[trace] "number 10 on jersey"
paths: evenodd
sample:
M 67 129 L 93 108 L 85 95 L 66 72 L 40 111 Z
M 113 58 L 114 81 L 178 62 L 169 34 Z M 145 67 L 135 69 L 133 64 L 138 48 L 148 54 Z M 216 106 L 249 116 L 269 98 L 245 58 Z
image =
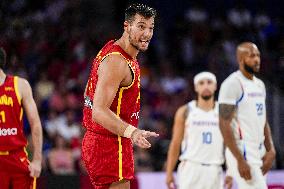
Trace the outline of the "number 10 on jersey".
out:
M 203 144 L 211 144 L 212 142 L 212 133 L 210 132 L 203 132 L 202 135 L 203 140 Z

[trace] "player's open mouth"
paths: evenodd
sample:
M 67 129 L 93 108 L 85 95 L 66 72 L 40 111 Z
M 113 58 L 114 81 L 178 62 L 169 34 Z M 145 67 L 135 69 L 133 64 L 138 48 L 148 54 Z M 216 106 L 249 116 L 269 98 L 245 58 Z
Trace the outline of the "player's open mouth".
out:
M 149 44 L 149 40 L 139 40 L 141 44 L 142 43 L 144 45 L 148 45 Z

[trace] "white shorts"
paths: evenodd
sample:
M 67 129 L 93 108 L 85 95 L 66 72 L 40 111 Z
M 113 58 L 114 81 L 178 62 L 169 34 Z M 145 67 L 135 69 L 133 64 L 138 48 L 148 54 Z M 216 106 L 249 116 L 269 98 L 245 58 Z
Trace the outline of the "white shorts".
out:
M 227 174 L 233 177 L 237 184 L 239 189 L 267 189 L 266 180 L 266 178 L 262 173 L 261 169 L 259 165 L 255 165 L 251 164 L 249 165 L 251 169 L 251 173 L 252 179 L 248 181 L 247 181 L 240 176 L 237 165 L 237 162 L 235 158 L 229 149 L 226 149 L 226 162 L 228 170 L 227 169 Z
M 222 189 L 223 187 L 222 170 L 221 166 L 217 165 L 206 165 L 189 161 L 183 161 L 179 164 L 177 172 L 177 183 L 178 189 Z

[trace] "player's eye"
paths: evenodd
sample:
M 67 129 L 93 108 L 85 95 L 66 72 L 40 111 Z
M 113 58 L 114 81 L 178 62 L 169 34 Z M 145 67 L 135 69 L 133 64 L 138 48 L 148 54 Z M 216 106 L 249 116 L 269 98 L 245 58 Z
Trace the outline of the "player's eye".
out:
M 138 28 L 142 30 L 146 29 L 144 28 L 146 27 L 142 25 L 138 25 Z

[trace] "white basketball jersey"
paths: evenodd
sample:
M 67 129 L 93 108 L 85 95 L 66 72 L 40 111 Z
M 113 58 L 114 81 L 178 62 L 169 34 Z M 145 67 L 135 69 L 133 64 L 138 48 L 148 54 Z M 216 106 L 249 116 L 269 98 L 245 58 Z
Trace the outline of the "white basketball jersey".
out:
M 219 129 L 218 106 L 217 101 L 215 104 L 215 108 L 207 112 L 197 107 L 196 101 L 192 101 L 188 103 L 188 115 L 185 124 L 184 137 L 182 143 L 182 152 L 179 160 L 188 160 L 199 163 L 206 164 L 214 164 L 221 165 L 224 161 L 224 150 L 223 139 Z
M 237 84 L 241 85 L 242 93 L 241 97 L 237 100 L 236 104 L 237 108 L 237 113 L 235 117 L 232 122 L 232 125 L 236 140 L 239 147 L 245 158 L 250 163 L 262 165 L 262 157 L 265 151 L 264 144 L 264 130 L 266 119 L 266 107 L 265 100 L 266 96 L 265 87 L 262 81 L 254 77 L 252 81 L 248 79 L 239 71 L 232 74 L 232 79 L 236 79 L 240 82 Z

